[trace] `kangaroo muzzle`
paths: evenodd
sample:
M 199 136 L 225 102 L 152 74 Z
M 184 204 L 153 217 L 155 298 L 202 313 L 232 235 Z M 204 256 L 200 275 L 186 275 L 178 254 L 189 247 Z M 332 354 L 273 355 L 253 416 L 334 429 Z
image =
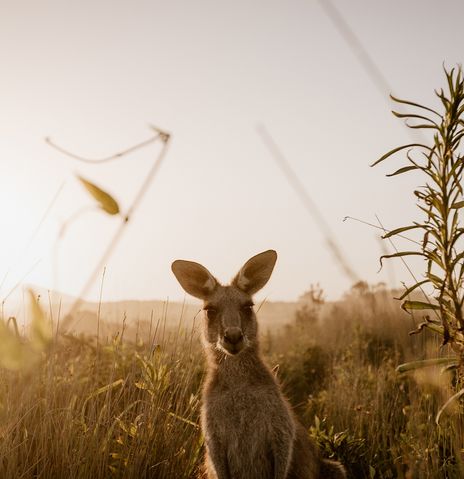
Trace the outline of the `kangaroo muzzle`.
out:
M 244 345 L 244 337 L 241 328 L 237 327 L 229 327 L 224 331 L 223 342 L 223 346 L 228 352 L 232 354 L 236 354 L 242 350 Z

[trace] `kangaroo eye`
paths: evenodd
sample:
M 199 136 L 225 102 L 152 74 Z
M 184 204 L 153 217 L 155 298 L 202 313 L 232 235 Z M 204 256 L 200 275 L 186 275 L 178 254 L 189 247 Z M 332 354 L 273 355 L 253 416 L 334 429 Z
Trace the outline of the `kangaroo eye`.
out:
M 209 320 L 213 320 L 216 318 L 217 314 L 217 310 L 216 310 L 212 308 L 205 308 L 205 310 L 207 317 Z
M 252 313 L 253 309 L 253 305 L 246 305 L 242 307 L 242 312 L 247 315 L 250 315 Z

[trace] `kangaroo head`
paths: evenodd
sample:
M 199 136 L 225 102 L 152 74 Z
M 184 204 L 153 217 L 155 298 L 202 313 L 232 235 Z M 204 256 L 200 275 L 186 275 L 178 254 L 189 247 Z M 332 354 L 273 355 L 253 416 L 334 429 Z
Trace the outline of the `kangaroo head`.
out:
M 185 291 L 193 296 L 203 300 L 203 308 L 205 312 L 205 319 L 204 338 L 208 344 L 221 350 L 228 354 L 233 355 L 237 354 L 245 348 L 255 344 L 257 336 L 257 323 L 253 305 L 252 296 L 267 283 L 272 273 L 277 257 L 277 253 L 271 249 L 252 257 L 246 262 L 229 285 L 223 286 L 218 281 L 204 266 L 194 262 L 182 260 L 177 260 L 172 263 L 172 271 Z

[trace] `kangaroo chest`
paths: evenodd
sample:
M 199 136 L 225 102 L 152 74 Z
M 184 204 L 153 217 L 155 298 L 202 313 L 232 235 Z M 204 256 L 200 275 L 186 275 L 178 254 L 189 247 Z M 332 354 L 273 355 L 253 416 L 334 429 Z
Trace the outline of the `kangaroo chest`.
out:
M 277 437 L 290 435 L 294 426 L 292 418 L 283 400 L 275 386 L 247 386 L 226 387 L 210 388 L 204 396 L 204 404 L 202 414 L 202 424 L 207 444 L 221 445 L 222 453 L 226 458 L 231 477 L 244 477 L 255 478 L 270 477 L 273 467 L 273 455 L 272 450 Z
M 204 398 L 205 414 L 207 421 L 206 426 L 222 431 L 225 434 L 233 432 L 236 434 L 245 435 L 252 426 L 264 433 L 269 428 L 267 424 L 271 421 L 272 416 L 280 409 L 284 409 L 282 401 L 277 392 L 268 387 L 236 387 L 228 389 L 222 388 L 210 391 L 207 397 Z

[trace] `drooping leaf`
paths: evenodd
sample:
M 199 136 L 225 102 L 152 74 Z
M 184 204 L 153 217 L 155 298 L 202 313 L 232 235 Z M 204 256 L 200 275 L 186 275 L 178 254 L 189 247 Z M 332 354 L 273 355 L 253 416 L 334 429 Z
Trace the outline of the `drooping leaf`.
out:
M 427 367 L 445 365 L 456 363 L 456 358 L 432 358 L 434 359 L 429 359 L 413 361 L 406 363 L 400 364 L 402 365 L 397 366 L 396 371 L 400 373 L 403 373 Z
M 453 248 L 457 241 L 464 233 L 464 228 L 457 228 L 453 238 L 451 241 L 450 246 L 450 248 Z
M 438 127 L 437 123 L 431 119 L 425 116 L 416 114 L 402 113 L 394 111 L 392 111 L 393 115 L 397 117 L 398 118 L 403 118 L 410 119 L 408 118 L 421 119 L 427 121 L 434 125 L 434 127 Z
M 407 226 L 398 228 L 390 231 L 386 233 L 386 234 L 382 236 L 382 239 L 386 239 L 398 234 L 414 229 L 420 228 L 424 228 L 424 225 L 420 224 L 416 224 L 416 225 Z
M 433 125 L 425 124 L 417 124 L 413 125 L 406 121 L 405 123 L 408 128 L 415 129 L 438 129 L 438 127 Z
M 449 332 L 445 326 L 446 322 L 443 322 L 443 325 L 437 323 L 429 320 L 428 321 L 420 323 L 415 330 L 409 332 L 409 335 L 413 335 L 418 334 L 423 331 L 424 328 L 431 330 L 431 331 L 444 337 L 444 340 L 449 340 L 450 337 Z
M 390 94 L 390 98 L 394 101 L 401 104 L 405 104 L 423 109 L 431 112 L 435 114 L 440 117 L 442 116 L 439 113 L 434 110 L 430 108 L 417 103 L 401 99 L 398 98 Z
M 454 209 L 459 209 L 463 207 L 464 207 L 464 201 L 458 201 L 460 202 L 456 202 L 451 205 L 451 208 Z
M 431 272 L 428 272 L 427 275 L 430 280 L 435 287 L 437 288 L 441 287 L 443 283 L 443 279 L 442 279 L 436 275 Z
M 440 310 L 440 306 L 435 304 L 432 304 L 420 301 L 404 301 L 401 306 L 402 309 L 406 311 L 417 310 Z
M 447 400 L 439 410 L 436 416 L 435 421 L 438 426 L 439 422 L 442 415 L 445 410 L 455 401 L 461 398 L 464 394 L 464 388 L 463 388 L 456 393 Z
M 419 167 L 418 166 L 410 165 L 412 166 L 408 166 L 400 168 L 394 172 L 386 175 L 387 177 L 391 177 L 407 172 L 419 169 Z
M 382 264 L 383 259 L 394 258 L 398 257 L 411 256 L 425 256 L 422 252 L 412 251 L 407 251 L 405 252 L 399 252 L 392 254 L 382 255 L 380 258 L 380 264 L 382 268 L 383 264 L 383 262 Z
M 454 269 L 457 263 L 464 258 L 464 252 L 461 252 L 455 257 L 451 264 L 451 268 Z
M 453 147 L 456 148 L 457 148 L 460 142 L 464 136 L 464 131 L 461 133 L 460 133 L 454 137 L 452 144 Z
M 119 206 L 115 199 L 110 195 L 106 192 L 94 184 L 85 179 L 78 175 L 79 182 L 80 181 L 86 189 L 98 203 L 101 209 L 102 209 L 107 213 L 111 215 L 117 215 L 120 211 Z
M 396 298 L 396 299 L 401 300 L 408 296 L 416 289 L 426 283 L 430 282 L 429 278 L 425 280 L 421 281 L 406 289 L 404 293 L 402 293 L 400 297 Z
M 446 366 L 441 369 L 440 372 L 441 375 L 445 374 L 448 372 L 454 371 L 458 367 L 458 363 L 456 362 L 457 363 L 453 363 Z
M 389 157 L 402 150 L 409 148 L 418 147 L 423 148 L 429 151 L 432 150 L 428 146 L 423 144 L 417 143 L 411 143 L 413 144 L 409 144 L 398 147 L 391 150 L 373 163 L 369 166 L 374 166 L 380 163 Z

